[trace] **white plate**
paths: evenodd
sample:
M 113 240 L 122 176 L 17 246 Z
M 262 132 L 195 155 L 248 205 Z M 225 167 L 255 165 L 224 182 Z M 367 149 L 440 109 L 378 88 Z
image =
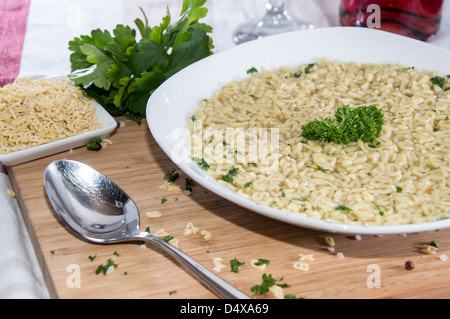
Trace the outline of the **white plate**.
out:
M 419 70 L 436 70 L 444 74 L 450 74 L 450 51 L 422 42 L 387 32 L 365 28 L 337 27 L 307 30 L 273 36 L 256 40 L 208 57 L 189 66 L 170 78 L 154 92 L 148 102 L 147 111 L 147 120 L 150 131 L 159 145 L 178 167 L 198 183 L 217 194 L 239 205 L 271 218 L 303 227 L 332 232 L 355 234 L 398 234 L 429 231 L 450 227 L 450 219 L 434 222 L 394 226 L 362 226 L 333 223 L 301 216 L 262 205 L 243 198 L 221 185 L 193 162 L 184 147 L 183 133 L 187 126 L 187 119 L 198 109 L 200 101 L 211 96 L 229 82 L 246 78 L 246 71 L 253 67 L 274 70 L 282 66 L 295 68 L 302 64 L 314 62 L 319 58 L 324 57 L 332 60 L 336 58 L 344 62 L 356 61 L 364 63 L 386 63 L 395 64 L 400 62 L 407 66 L 413 66 Z
M 4 165 L 9 166 L 13 166 L 40 158 L 85 145 L 87 141 L 95 137 L 101 137 L 103 138 L 109 135 L 117 126 L 117 121 L 100 105 L 94 101 L 93 103 L 96 111 L 97 121 L 104 124 L 101 128 L 97 129 L 70 137 L 62 139 L 45 144 L 3 155 L 0 155 L 0 162 Z M 50 77 L 47 79 L 59 80 L 65 77 L 61 76 Z

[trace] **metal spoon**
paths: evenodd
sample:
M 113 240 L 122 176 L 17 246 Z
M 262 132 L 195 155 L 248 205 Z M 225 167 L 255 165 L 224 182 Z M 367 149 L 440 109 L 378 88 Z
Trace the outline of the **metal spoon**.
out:
M 56 212 L 72 229 L 90 241 L 98 243 L 117 243 L 127 241 L 147 241 L 152 245 L 160 248 L 172 257 L 179 261 L 185 266 L 205 285 L 210 288 L 212 292 L 222 298 L 231 299 L 249 299 L 248 296 L 219 277 L 166 241 L 143 231 L 139 230 L 139 212 L 135 203 L 122 189 L 109 179 L 94 169 L 80 162 L 69 160 L 57 160 L 48 165 L 44 173 L 44 184 L 48 197 Z

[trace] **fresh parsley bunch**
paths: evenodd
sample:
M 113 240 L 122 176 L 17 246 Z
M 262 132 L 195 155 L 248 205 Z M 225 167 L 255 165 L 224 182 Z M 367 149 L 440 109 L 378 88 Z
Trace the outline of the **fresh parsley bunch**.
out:
M 203 6 L 207 0 L 184 0 L 178 21 L 172 22 L 169 10 L 159 26 L 150 27 L 145 13 L 141 8 L 145 21 L 138 19 L 134 20 L 141 37 L 137 39 L 136 35 L 137 31 L 129 26 L 117 25 L 112 33 L 98 29 L 93 30 L 90 36 L 83 35 L 69 42 L 71 73 L 68 77 L 82 88 L 86 95 L 94 99 L 113 115 L 123 115 L 138 122 L 145 118 L 147 101 L 151 94 L 168 78 L 187 66 L 212 54 L 213 45 L 212 38 L 207 34 L 212 32 L 212 27 L 197 21 L 206 16 L 208 10 Z

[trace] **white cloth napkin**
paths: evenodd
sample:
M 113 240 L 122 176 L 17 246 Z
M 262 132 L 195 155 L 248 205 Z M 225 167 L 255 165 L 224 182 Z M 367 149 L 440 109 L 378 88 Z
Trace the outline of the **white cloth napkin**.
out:
M 37 258 L 35 254 L 20 211 L 15 198 L 7 194 L 8 190 L 12 190 L 9 179 L 4 170 L 4 166 L 0 166 L 0 206 L 2 209 L 0 216 L 0 295 L 1 299 L 12 298 L 28 299 L 35 298 L 48 298 L 49 295 L 44 282 L 42 273 L 37 263 Z
M 146 12 L 150 26 L 158 25 L 169 7 L 173 20 L 178 16 L 181 6 L 182 0 L 42 0 L 32 0 L 28 19 L 27 32 L 25 39 L 19 76 L 37 77 L 69 74 L 70 68 L 68 42 L 75 37 L 86 34 L 96 28 L 111 30 L 118 24 L 134 25 L 134 18 L 143 18 L 139 6 Z M 6 195 L 6 190 L 11 188 L 8 178 L 0 164 L 0 247 L 0 298 L 49 298 L 48 293 L 21 215 L 15 198 Z M 207 0 L 209 11 L 203 22 L 213 26 L 214 31 L 212 35 L 216 53 L 233 47 L 232 33 L 239 24 L 264 15 L 266 0 Z M 292 17 L 307 21 L 318 27 L 339 26 L 339 0 L 288 0 L 287 5 Z M 441 28 L 438 37 L 430 43 L 450 49 L 450 2 L 445 0 Z

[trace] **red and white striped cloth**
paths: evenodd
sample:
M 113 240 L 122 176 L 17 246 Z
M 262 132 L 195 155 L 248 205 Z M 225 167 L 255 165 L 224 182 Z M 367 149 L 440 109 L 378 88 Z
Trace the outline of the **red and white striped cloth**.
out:
M 0 86 L 10 83 L 19 75 L 21 60 L 23 45 L 26 33 L 29 9 L 31 0 L 1 0 L 0 3 Z

